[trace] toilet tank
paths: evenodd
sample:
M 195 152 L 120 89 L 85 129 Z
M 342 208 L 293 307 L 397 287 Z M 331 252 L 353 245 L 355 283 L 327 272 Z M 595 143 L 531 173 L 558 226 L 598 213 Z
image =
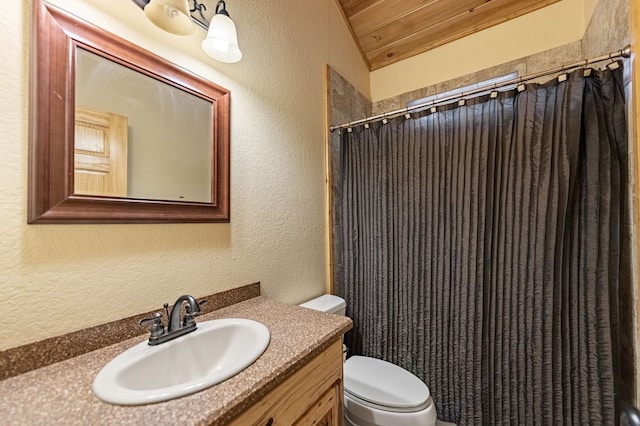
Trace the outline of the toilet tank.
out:
M 308 301 L 298 306 L 328 313 L 344 316 L 346 311 L 346 305 L 345 300 L 340 297 L 330 294 L 326 294 Z

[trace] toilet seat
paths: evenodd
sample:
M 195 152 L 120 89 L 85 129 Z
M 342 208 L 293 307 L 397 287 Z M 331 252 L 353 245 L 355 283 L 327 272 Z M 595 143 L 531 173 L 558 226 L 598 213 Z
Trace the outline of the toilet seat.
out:
M 431 405 L 430 391 L 424 382 L 407 370 L 386 361 L 369 357 L 353 356 L 345 362 L 343 371 L 344 377 L 344 391 L 356 400 L 377 409 L 382 410 L 401 413 L 412 412 L 423 410 Z

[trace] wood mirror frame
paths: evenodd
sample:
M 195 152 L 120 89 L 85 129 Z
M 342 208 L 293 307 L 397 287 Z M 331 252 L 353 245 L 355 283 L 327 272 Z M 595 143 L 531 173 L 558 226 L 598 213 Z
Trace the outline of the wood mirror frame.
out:
M 33 0 L 32 39 L 30 73 L 30 106 L 28 223 L 174 223 L 197 222 L 230 222 L 230 92 L 137 46 L 80 19 L 42 0 Z M 75 109 L 75 54 L 78 47 L 99 55 L 204 99 L 212 103 L 213 141 L 211 203 L 155 200 L 74 194 L 74 131 Z

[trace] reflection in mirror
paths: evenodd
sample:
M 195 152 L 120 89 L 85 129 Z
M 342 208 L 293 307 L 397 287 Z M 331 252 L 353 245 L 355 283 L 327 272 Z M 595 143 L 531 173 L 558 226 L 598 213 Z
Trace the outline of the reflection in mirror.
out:
M 76 48 L 76 77 L 75 81 L 76 127 L 75 139 L 76 159 L 76 173 L 75 192 L 79 194 L 100 195 L 115 195 L 133 198 L 183 201 L 211 202 L 212 114 L 211 102 L 82 49 Z M 84 125 L 79 128 L 79 116 L 87 109 L 125 119 L 124 133 L 115 137 L 117 129 L 109 129 L 80 120 Z M 81 187 L 78 177 L 79 154 L 83 164 L 94 165 L 81 181 L 88 179 L 120 183 L 125 187 L 125 192 L 106 190 L 107 186 L 99 184 Z M 92 156 L 91 145 L 98 156 Z M 112 118 L 109 122 L 116 123 L 120 121 Z M 103 140 L 105 135 L 111 136 L 109 140 Z M 109 164 L 115 164 L 115 169 L 110 169 Z M 95 189 L 105 188 L 104 193 Z M 119 168 L 116 160 L 122 162 Z M 87 140 L 93 142 L 88 147 Z
M 116 36 L 79 19 L 44 0 L 33 0 L 31 67 L 28 223 L 133 223 L 228 222 L 230 217 L 229 169 L 230 163 L 230 95 L 229 91 Z
M 75 112 L 74 155 L 74 194 L 127 197 L 128 133 L 128 117 L 112 113 L 95 110 L 83 107 L 76 107 Z

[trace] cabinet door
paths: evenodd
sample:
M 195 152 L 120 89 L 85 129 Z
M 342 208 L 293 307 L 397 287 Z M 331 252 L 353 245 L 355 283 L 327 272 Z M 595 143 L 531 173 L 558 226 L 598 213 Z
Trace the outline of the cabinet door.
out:
M 342 377 L 342 342 L 338 340 L 310 361 L 259 401 L 230 423 L 230 426 L 291 426 L 295 424 L 306 425 L 341 425 L 333 418 L 338 419 L 341 413 Z M 327 421 L 321 423 L 328 414 Z
M 336 384 L 319 399 L 301 418 L 296 421 L 295 426 L 340 426 L 340 407 L 341 387 Z

